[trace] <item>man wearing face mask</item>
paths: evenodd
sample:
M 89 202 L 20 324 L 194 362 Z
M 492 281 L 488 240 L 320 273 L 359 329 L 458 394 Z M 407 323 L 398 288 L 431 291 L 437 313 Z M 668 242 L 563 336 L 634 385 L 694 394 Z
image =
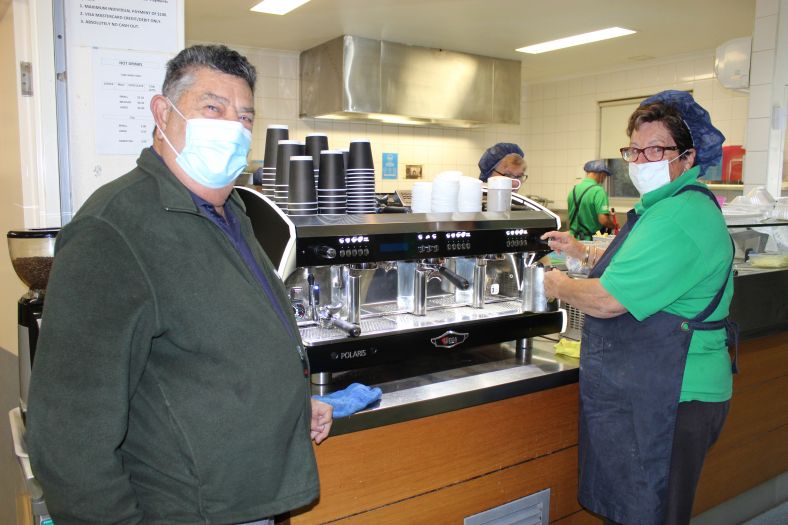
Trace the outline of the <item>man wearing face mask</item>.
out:
M 727 345 L 735 339 L 735 330 L 727 318 L 732 292 L 732 243 L 715 197 L 697 178 L 721 160 L 722 134 L 711 124 L 708 113 L 685 91 L 664 91 L 644 101 L 629 119 L 630 145 L 621 150 L 641 199 L 629 213 L 626 225 L 602 254 L 582 244 L 566 233 L 548 232 L 549 247 L 578 258 L 591 267 L 589 278 L 573 280 L 557 270 L 545 275 L 545 294 L 567 301 L 586 313 L 582 336 L 580 377 L 579 502 L 604 518 L 606 523 L 653 525 L 689 524 L 695 491 L 707 450 L 716 441 L 726 417 L 732 388 L 732 368 Z
M 314 502 L 320 492 L 311 440 L 321 442 L 331 426 L 331 407 L 310 399 L 308 366 L 285 290 L 256 239 L 232 183 L 246 164 L 254 115 L 255 68 L 242 56 L 224 46 L 195 46 L 182 51 L 168 63 L 162 93 L 153 97 L 150 105 L 156 125 L 153 146 L 142 151 L 134 170 L 96 191 L 59 235 L 30 390 L 27 439 L 34 473 L 42 486 L 49 512 L 58 525 L 73 523 L 272 523 L 271 516 Z
M 524 158 L 524 152 L 517 144 L 509 143 L 498 143 L 485 150 L 478 164 L 480 171 L 479 179 L 486 183 L 491 176 L 503 176 L 512 179 L 512 190 L 516 192 L 527 178 L 525 172 L 527 167 Z

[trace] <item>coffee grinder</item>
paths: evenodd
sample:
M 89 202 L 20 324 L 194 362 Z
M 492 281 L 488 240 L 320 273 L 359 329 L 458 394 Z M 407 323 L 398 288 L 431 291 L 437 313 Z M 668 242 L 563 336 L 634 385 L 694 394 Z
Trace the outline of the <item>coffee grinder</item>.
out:
M 7 234 L 9 253 L 14 270 L 20 279 L 29 289 L 18 301 L 18 346 L 19 368 L 19 398 L 22 417 L 26 416 L 29 385 L 44 303 L 44 298 L 54 256 L 55 238 L 60 229 L 35 229 L 37 230 L 9 231 Z

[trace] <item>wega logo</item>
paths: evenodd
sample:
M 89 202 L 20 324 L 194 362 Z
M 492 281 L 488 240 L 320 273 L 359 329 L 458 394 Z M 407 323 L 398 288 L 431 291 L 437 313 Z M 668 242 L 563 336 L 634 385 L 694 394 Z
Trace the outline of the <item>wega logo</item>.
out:
M 461 333 L 450 330 L 441 335 L 430 339 L 431 343 L 438 348 L 453 348 L 465 342 L 470 334 L 466 333 Z

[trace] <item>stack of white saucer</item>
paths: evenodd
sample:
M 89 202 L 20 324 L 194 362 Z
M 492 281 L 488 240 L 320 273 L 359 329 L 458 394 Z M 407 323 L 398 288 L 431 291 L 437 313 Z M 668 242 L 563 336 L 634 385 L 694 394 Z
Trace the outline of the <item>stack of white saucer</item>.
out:
M 431 195 L 431 212 L 453 212 L 458 211 L 458 199 L 460 180 L 462 177 L 462 173 L 458 171 L 445 171 L 436 175 L 433 184 Z
M 429 213 L 431 210 L 431 204 L 432 182 L 424 181 L 413 182 L 411 197 L 411 211 L 414 213 Z
M 459 182 L 458 203 L 458 212 L 482 212 L 482 182 L 477 178 L 462 176 Z

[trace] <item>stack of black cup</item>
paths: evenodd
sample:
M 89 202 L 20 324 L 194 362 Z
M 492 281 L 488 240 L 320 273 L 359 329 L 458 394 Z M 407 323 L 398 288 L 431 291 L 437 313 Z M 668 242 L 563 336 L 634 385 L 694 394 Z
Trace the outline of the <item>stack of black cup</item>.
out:
M 290 170 L 290 158 L 294 156 L 303 156 L 305 147 L 303 142 L 292 140 L 281 140 L 278 145 L 277 152 L 276 177 L 274 195 L 276 204 L 287 213 Z
M 314 168 L 314 179 L 315 185 L 317 188 L 320 162 L 320 152 L 324 150 L 328 150 L 328 138 L 326 134 L 314 133 L 315 134 L 310 134 L 305 137 L 305 154 L 312 157 Z
M 349 214 L 376 213 L 374 190 L 375 192 L 375 183 L 373 159 L 370 141 L 366 139 L 357 139 L 350 142 L 348 162 L 346 169 L 347 205 Z
M 287 140 L 289 137 L 288 125 L 269 125 L 266 132 L 266 137 L 264 157 L 262 170 L 259 174 L 255 171 L 254 178 L 254 183 L 262 186 L 263 195 L 271 199 L 275 198 L 276 171 L 277 163 L 278 144 L 280 140 Z
M 343 152 L 338 150 L 322 150 L 320 154 L 320 163 L 318 179 L 317 196 L 320 215 L 339 215 L 347 213 L 347 193 L 346 189 L 344 157 Z
M 318 205 L 314 181 L 314 174 L 312 157 L 307 155 L 302 156 L 291 156 L 289 162 L 289 175 L 287 205 L 287 214 L 293 216 L 316 215 L 318 212 Z

